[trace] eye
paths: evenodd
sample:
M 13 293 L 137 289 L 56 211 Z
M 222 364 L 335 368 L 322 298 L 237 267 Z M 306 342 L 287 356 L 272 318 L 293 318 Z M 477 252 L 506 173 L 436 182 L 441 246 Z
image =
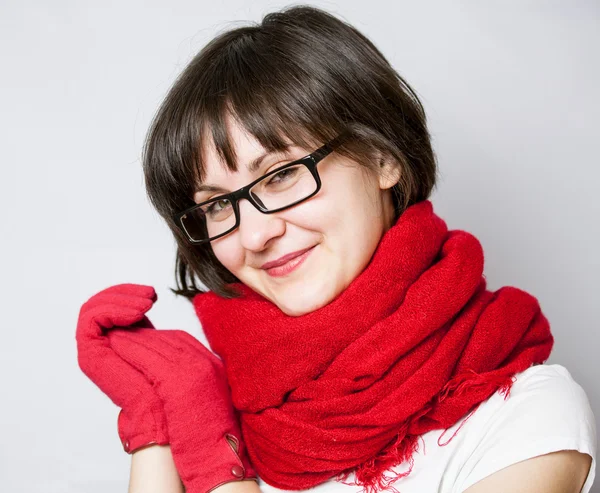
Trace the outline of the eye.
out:
M 209 204 L 209 206 L 205 210 L 205 214 L 210 215 L 215 215 L 223 211 L 227 210 L 231 206 L 231 202 L 227 199 L 221 199 L 223 200 L 218 200 Z
M 278 172 L 271 176 L 268 183 L 271 184 L 278 184 L 286 180 L 291 178 L 295 175 L 298 170 L 298 166 L 294 166 L 285 169 Z

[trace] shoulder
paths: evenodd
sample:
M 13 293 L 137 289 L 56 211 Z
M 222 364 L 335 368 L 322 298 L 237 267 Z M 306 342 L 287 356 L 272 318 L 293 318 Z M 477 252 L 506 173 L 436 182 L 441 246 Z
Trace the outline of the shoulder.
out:
M 475 414 L 477 418 L 469 431 L 472 447 L 457 479 L 453 491 L 462 492 L 477 482 L 504 468 L 525 460 L 563 450 L 577 451 L 591 456 L 592 464 L 581 492 L 588 493 L 594 480 L 597 446 L 595 418 L 586 393 L 564 366 L 556 364 L 533 366 L 517 375 L 507 399 L 498 392 L 488 399 Z
M 535 425 L 535 428 L 551 425 L 560 432 L 593 431 L 595 437 L 595 419 L 586 392 L 574 379 L 570 373 L 564 366 L 557 364 L 541 364 L 532 366 L 528 369 L 516 375 L 509 397 L 505 399 L 499 394 L 495 394 L 497 402 L 493 413 L 493 417 L 502 421 L 509 419 L 513 422 Z M 514 412 L 524 413 L 516 421 Z

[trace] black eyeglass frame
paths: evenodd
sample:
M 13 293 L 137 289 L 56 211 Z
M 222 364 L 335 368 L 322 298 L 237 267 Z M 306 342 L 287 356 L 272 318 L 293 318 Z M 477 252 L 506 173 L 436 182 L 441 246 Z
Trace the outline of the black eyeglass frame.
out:
M 317 194 L 321 188 L 321 180 L 317 170 L 317 164 L 334 150 L 335 146 L 340 143 L 340 135 L 322 146 L 310 154 L 286 164 L 271 171 L 238 190 L 221 195 L 195 205 L 174 215 L 173 219 L 178 227 L 184 232 L 188 239 L 193 244 L 200 244 L 207 243 L 222 237 L 230 233 L 238 227 L 240 223 L 240 217 L 238 201 L 243 198 L 248 200 L 256 209 L 265 214 L 272 214 L 287 209 L 307 200 Z M 298 164 L 303 164 L 309 169 L 317 185 L 315 191 L 303 198 L 286 206 L 271 210 L 267 210 L 254 200 L 250 193 L 250 189 L 263 180 L 274 174 Z M 183 223 L 183 218 L 197 209 L 209 203 L 226 199 L 231 202 L 234 212 L 236 221 L 234 225 L 227 231 L 211 238 L 198 240 L 192 238 L 186 229 Z

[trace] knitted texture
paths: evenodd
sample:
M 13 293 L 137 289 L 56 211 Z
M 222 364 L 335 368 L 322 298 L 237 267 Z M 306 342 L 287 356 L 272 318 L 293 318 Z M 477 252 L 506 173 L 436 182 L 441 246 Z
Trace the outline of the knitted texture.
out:
M 192 301 L 212 350 L 223 358 L 234 404 L 240 415 L 243 436 L 254 468 L 266 483 L 282 489 L 307 489 L 335 476 L 342 481 L 354 470 L 357 484 L 372 492 L 388 488 L 396 480 L 410 473 L 390 475 L 389 467 L 406 461 L 412 465 L 412 455 L 417 449 L 419 436 L 431 430 L 449 428 L 498 390 L 508 395 L 515 374 L 548 359 L 554 343 L 548 322 L 534 296 L 510 285 L 493 292 L 487 290 L 483 274 L 484 256 L 480 242 L 467 231 L 448 230 L 445 222 L 434 213 L 432 203 L 428 200 L 409 206 L 383 236 L 369 264 L 338 297 L 324 307 L 298 317 L 285 315 L 276 305 L 241 283 L 232 284 L 243 296 L 229 300 L 210 292 L 197 294 Z

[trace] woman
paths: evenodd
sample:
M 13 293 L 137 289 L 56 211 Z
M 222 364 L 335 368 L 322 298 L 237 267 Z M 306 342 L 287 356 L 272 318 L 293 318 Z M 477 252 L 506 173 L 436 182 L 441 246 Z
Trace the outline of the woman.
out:
M 80 367 L 121 409 L 118 429 L 126 451 L 133 453 L 130 491 L 181 491 L 180 477 L 187 492 L 258 490 L 273 491 L 291 489 L 434 491 L 446 492 L 515 491 L 589 492 L 595 475 L 595 423 L 585 392 L 561 365 L 544 365 L 555 342 L 536 298 L 516 288 L 486 290 L 481 244 L 466 231 L 449 231 L 428 200 L 436 181 L 437 169 L 421 102 L 370 41 L 349 25 L 316 8 L 301 6 L 266 15 L 260 25 L 229 30 L 211 41 L 188 65 L 165 99 L 150 129 L 143 159 L 148 196 L 173 233 L 178 245 L 176 293 L 191 299 L 215 356 L 183 331 L 155 330 L 145 314 L 157 299 L 152 287 L 129 284 L 114 286 L 95 295 L 82 306 L 77 333 Z

